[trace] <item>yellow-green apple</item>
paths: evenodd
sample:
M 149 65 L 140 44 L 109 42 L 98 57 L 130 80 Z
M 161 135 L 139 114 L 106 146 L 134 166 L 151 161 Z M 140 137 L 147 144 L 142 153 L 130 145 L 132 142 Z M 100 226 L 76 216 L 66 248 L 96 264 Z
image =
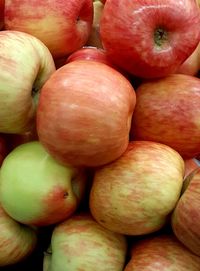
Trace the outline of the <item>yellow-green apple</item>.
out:
M 200 258 L 192 253 L 179 242 L 174 235 L 170 234 L 160 234 L 156 236 L 146 237 L 136 243 L 132 242 L 130 245 L 130 259 L 125 267 L 124 271 L 153 271 L 157 270 L 168 271 L 200 271 Z
M 180 196 L 183 183 L 184 167 L 184 162 L 181 156 L 173 149 L 163 144 L 147 141 L 132 141 L 123 155 L 115 161 L 95 170 L 92 186 L 90 191 L 89 204 L 90 210 L 93 216 L 99 224 L 112 231 L 128 235 L 140 235 L 154 232 L 162 228 L 168 221 L 169 214 L 172 212 Z
M 64 271 L 66 270 L 75 271 L 79 270 L 84 271 L 122 271 L 125 264 L 127 249 L 127 241 L 125 236 L 109 231 L 100 225 L 87 213 L 72 214 L 72 217 L 57 225 L 54 229 L 51 240 L 51 248 L 44 257 L 44 271 Z
M 93 15 L 93 11 L 92 0 L 50 0 L 46 1 L 36 0 L 28 0 L 30 1 L 22 0 L 21 1 L 15 0 L 6 0 L 5 5 L 5 24 L 4 28 L 7 30 L 16 30 L 28 33 L 38 38 L 48 47 L 54 58 L 61 58 L 76 50 L 86 44 L 92 27 Z
M 198 45 L 194 51 L 184 62 L 181 66 L 179 66 L 176 72 L 177 73 L 182 74 L 186 74 L 194 76 L 198 76 L 197 75 L 200 69 L 200 44 L 198 44 Z
M 100 27 L 100 34 L 102 43 L 112 61 L 117 65 L 132 74 L 144 78 L 152 78 L 165 76 L 176 71 L 179 66 L 187 59 L 198 45 L 200 37 L 200 10 L 198 9 L 194 0 L 182 0 L 178 1 L 170 0 L 152 0 L 146 1 L 140 0 L 136 1 L 128 0 L 110 0 L 105 3 L 101 18 Z
M 173 212 L 171 222 L 172 228 L 174 233 L 179 240 L 189 249 L 194 253 L 200 256 L 200 170 L 199 168 L 191 172 L 187 177 L 184 182 L 187 184 L 183 186 L 184 188 L 183 193 L 178 202 Z
M 39 91 L 42 86 L 53 72 L 55 71 L 55 67 L 53 59 L 48 49 L 40 40 L 26 33 L 15 31 L 0 31 L 0 67 L 1 71 L 0 78 L 0 133 L 22 133 L 29 130 L 33 125 L 35 118 L 35 113 L 37 105 L 37 99 Z
M 98 48 L 102 48 L 102 44 L 99 31 L 99 27 L 101 16 L 103 11 L 104 5 L 100 0 L 96 1 L 93 1 L 93 8 L 94 12 L 92 28 L 87 42 L 87 45 L 92 46 L 94 46 Z
M 0 175 L 0 195 L 1 203 L 5 211 L 14 219 L 24 224 L 38 226 L 44 226 L 60 222 L 71 215 L 77 209 L 78 205 L 84 194 L 84 191 L 87 179 L 86 172 L 84 169 L 79 169 L 68 166 L 63 166 L 59 164 L 49 155 L 38 141 L 32 141 L 34 142 L 25 143 L 17 147 L 7 155 L 2 164 Z
M 173 74 L 160 79 L 151 80 L 141 83 L 136 92 L 136 97 L 137 101 L 133 115 L 130 135 L 131 139 L 140 140 L 147 140 L 159 142 L 170 146 L 179 152 L 184 159 L 195 158 L 200 152 L 200 124 L 199 120 L 200 116 L 200 109 L 199 105 L 200 101 L 200 79 L 196 77 L 182 74 Z
M 46 149 L 56 160 L 65 165 L 93 167 L 108 163 L 116 159 L 126 150 L 129 140 L 129 134 L 132 116 L 135 105 L 135 92 L 130 82 L 119 72 L 106 64 L 95 61 L 79 60 L 68 63 L 60 68 L 51 76 L 42 89 L 38 105 L 36 123 L 38 136 L 40 141 Z
M 184 160 L 185 166 L 185 171 L 184 178 L 185 178 L 192 172 L 196 169 L 200 167 L 200 161 L 195 158 L 190 158 L 192 159 L 188 159 Z
M 8 216 L 0 204 L 0 267 L 10 265 L 12 265 L 21 261 L 28 257 L 31 253 L 35 250 L 37 242 L 37 234 L 35 230 L 27 226 L 21 224 L 12 219 L 10 216 Z

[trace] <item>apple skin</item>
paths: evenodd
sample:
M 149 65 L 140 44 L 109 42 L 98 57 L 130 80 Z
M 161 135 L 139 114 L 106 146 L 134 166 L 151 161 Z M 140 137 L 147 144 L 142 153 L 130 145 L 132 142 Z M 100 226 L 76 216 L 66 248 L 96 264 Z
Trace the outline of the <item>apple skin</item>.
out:
M 84 271 L 122 271 L 125 264 L 125 261 L 127 249 L 127 242 L 125 236 L 110 231 L 101 226 L 87 213 L 78 213 L 80 214 L 75 214 L 70 218 L 59 224 L 55 228 L 52 235 L 51 244 L 51 256 L 48 252 L 44 258 L 44 267 L 43 271 L 62 271 L 66 270 L 75 271 L 79 270 Z
M 131 253 L 131 257 L 124 270 L 125 271 L 153 271 L 157 270 L 168 271 L 200 271 L 200 258 L 193 254 L 186 248 L 176 239 L 174 235 L 170 234 L 160 234 L 158 235 L 144 238 L 136 243 L 132 243 L 130 246 Z
M 4 25 L 4 14 L 5 4 L 5 0 L 0 0 L 0 29 L 1 31 Z
M 137 1 L 125 0 L 110 0 L 105 2 L 100 24 L 100 34 L 102 43 L 113 63 L 130 73 L 138 77 L 147 78 L 163 77 L 176 71 L 179 66 L 187 59 L 198 45 L 200 36 L 200 30 L 198 26 L 200 25 L 200 10 L 198 9 L 194 0 L 183 0 L 179 1 L 169 0 L 153 0 L 145 1 L 141 0 Z
M 11 265 L 15 264 L 23 260 L 27 257 L 35 250 L 37 242 L 37 235 L 36 231 L 29 227 L 20 224 L 7 215 L 1 205 L 0 206 L 0 261 L 0 267 Z
M 200 167 L 200 161 L 194 158 L 192 159 L 190 159 L 184 160 L 185 164 L 185 173 L 184 178 L 185 178 L 196 169 Z
M 128 235 L 137 235 L 148 234 L 156 231 L 162 228 L 166 223 L 169 215 L 173 210 L 180 196 L 183 183 L 184 167 L 184 162 L 181 156 L 173 149 L 163 144 L 147 141 L 134 141 L 129 143 L 128 147 L 124 154 L 118 159 L 111 163 L 95 170 L 94 177 L 90 193 L 89 201 L 89 205 L 91 213 L 98 223 L 103 226 L 112 231 Z
M 94 12 L 92 28 L 87 42 L 86 44 L 89 46 L 94 46 L 98 48 L 103 48 L 99 31 L 99 26 L 101 18 L 102 13 L 104 8 L 104 4 L 99 0 L 100 1 L 93 1 L 93 8 Z
M 136 140 L 148 140 L 162 143 L 170 146 L 180 153 L 184 159 L 188 159 L 196 157 L 200 152 L 200 125 L 199 121 L 200 115 L 200 109 L 199 105 L 200 99 L 200 79 L 196 77 L 182 74 L 174 74 L 161 79 L 151 80 L 141 83 L 136 92 L 136 97 L 137 101 L 132 119 L 130 138 Z
M 1 57 L 0 66 L 1 71 L 0 80 L 0 133 L 23 133 L 30 129 L 34 125 L 36 107 L 37 105 L 37 98 L 39 90 L 49 77 L 55 70 L 55 67 L 53 59 L 47 47 L 39 40 L 28 34 L 16 31 L 0 31 L 0 59 Z
M 176 236 L 190 251 L 199 256 L 200 256 L 200 167 L 188 175 L 185 181 L 186 185 L 184 187 L 183 193 L 178 202 L 172 214 L 171 223 L 173 231 Z
M 108 59 L 106 52 L 104 49 L 93 46 L 84 46 L 84 47 L 76 51 L 69 55 L 67 59 L 65 64 L 69 63 L 73 61 L 80 60 L 86 60 L 97 61 L 108 65 L 114 68 L 114 64 Z
M 176 72 L 176 73 L 181 74 L 186 74 L 194 76 L 198 76 L 197 75 L 200 69 L 200 44 L 198 44 L 198 45 L 192 54 L 185 60 L 183 64 L 181 64 L 181 65 Z
M 7 155 L 3 162 L 0 173 L 1 179 L 0 193 L 1 203 L 4 209 L 11 217 L 17 221 L 27 225 L 40 226 L 44 226 L 57 223 L 67 218 L 77 209 L 78 205 L 83 197 L 87 178 L 85 170 L 71 167 L 65 167 L 59 164 L 45 151 L 43 147 L 38 141 L 34 141 L 20 145 Z
M 96 167 L 111 162 L 120 156 L 126 149 L 128 145 L 131 120 L 135 104 L 135 92 L 130 82 L 120 73 L 107 65 L 95 61 L 79 60 L 67 64 L 56 71 L 47 82 L 42 89 L 38 105 L 36 123 L 38 136 L 40 141 L 49 153 L 58 161 L 64 165 L 69 164 L 75 166 Z
M 51 0 L 47 1 L 35 0 L 29 0 L 28 2 L 25 0 L 17 1 L 19 0 L 6 0 L 5 5 L 5 30 L 15 30 L 28 33 L 38 38 L 48 47 L 54 58 L 61 58 L 76 50 L 86 44 L 92 27 L 93 15 L 93 11 L 92 0 Z

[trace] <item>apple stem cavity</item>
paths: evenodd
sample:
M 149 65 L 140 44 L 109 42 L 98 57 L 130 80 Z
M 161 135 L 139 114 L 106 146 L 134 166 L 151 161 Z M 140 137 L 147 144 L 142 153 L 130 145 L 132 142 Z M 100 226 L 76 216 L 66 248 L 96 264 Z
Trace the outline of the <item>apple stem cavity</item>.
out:
M 154 41 L 157 46 L 160 47 L 165 43 L 167 42 L 168 38 L 168 32 L 164 29 L 162 27 L 158 27 L 154 32 Z

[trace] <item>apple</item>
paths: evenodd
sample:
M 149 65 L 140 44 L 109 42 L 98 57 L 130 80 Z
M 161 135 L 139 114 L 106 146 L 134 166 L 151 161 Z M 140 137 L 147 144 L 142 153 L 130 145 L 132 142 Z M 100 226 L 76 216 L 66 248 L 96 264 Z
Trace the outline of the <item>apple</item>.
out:
M 200 109 L 199 105 L 200 101 L 200 79 L 196 77 L 182 74 L 174 74 L 160 79 L 148 80 L 145 82 L 141 83 L 136 92 L 136 97 L 137 101 L 133 115 L 130 136 L 131 139 L 138 140 L 147 140 L 159 142 L 170 146 L 180 153 L 184 159 L 188 159 L 196 157 L 200 152 L 200 125 L 199 121 L 200 115 Z
M 99 31 L 99 26 L 101 18 L 102 13 L 103 11 L 104 5 L 100 0 L 98 1 L 93 1 L 93 8 L 94 12 L 92 28 L 87 42 L 86 44 L 90 46 L 94 46 L 100 48 L 102 48 L 102 44 Z
M 49 155 L 38 141 L 25 143 L 17 147 L 7 155 L 2 164 L 0 175 L 0 195 L 1 203 L 4 209 L 11 217 L 17 221 L 27 225 L 40 226 L 45 226 L 57 223 L 69 217 L 77 208 L 83 196 L 87 178 L 86 170 L 74 168 L 70 166 L 63 166 L 59 164 Z
M 108 65 L 112 67 L 117 69 L 114 65 L 108 58 L 105 50 L 104 49 L 93 46 L 85 46 L 80 49 L 76 51 L 69 55 L 67 59 L 65 64 L 69 63 L 73 61 L 80 60 L 86 60 L 97 61 Z
M 23 133 L 29 130 L 34 125 L 36 106 L 37 108 L 37 98 L 41 87 L 55 70 L 54 62 L 52 56 L 46 46 L 38 39 L 26 33 L 15 31 L 0 31 L 0 66 L 1 70 L 0 81 L 0 133 Z
M 38 137 L 40 141 L 48 152 L 60 163 L 67 165 L 90 167 L 96 167 L 110 162 L 121 156 L 128 146 L 131 121 L 132 116 L 135 105 L 135 92 L 130 82 L 119 72 L 105 64 L 96 61 L 78 60 L 69 63 L 60 68 L 51 76 L 42 89 L 38 105 L 36 122 Z
M 193 254 L 186 248 L 176 239 L 174 235 L 170 234 L 161 234 L 154 236 L 146 237 L 136 243 L 132 242 L 130 246 L 131 256 L 124 270 L 125 271 L 153 271 L 157 270 L 168 271 L 200 271 L 200 258 Z
M 136 1 L 126 0 L 110 0 L 105 2 L 100 24 L 100 35 L 102 43 L 108 55 L 114 63 L 131 74 L 144 78 L 149 78 L 162 77 L 175 72 L 180 65 L 187 59 L 198 45 L 200 37 L 200 30 L 198 26 L 200 25 L 200 10 L 198 9 L 194 0 L 182 0 L 178 1 L 170 0 L 152 0 L 146 1 L 140 0 Z
M 182 74 L 186 74 L 194 76 L 197 76 L 200 69 L 200 44 L 198 44 L 198 45 L 194 51 L 185 61 L 178 69 L 176 72 L 177 73 Z
M 178 202 L 172 214 L 171 223 L 173 231 L 176 236 L 190 251 L 199 256 L 200 256 L 200 168 L 195 170 L 186 178 L 183 193 Z
M 80 213 L 78 214 L 74 214 L 72 217 L 57 225 L 54 229 L 51 240 L 51 247 L 44 257 L 44 266 L 43 271 L 64 271 L 66 270 L 75 271 L 79 270 L 84 271 L 122 271 L 125 263 L 127 248 L 127 242 L 125 236 L 110 231 L 101 226 L 87 213 Z
M 55 59 L 64 57 L 86 44 L 92 27 L 93 17 L 93 9 L 92 0 L 48 0 L 50 1 L 32 0 L 27 1 L 25 0 L 6 0 L 5 5 L 5 30 L 15 30 L 28 33 L 40 39 L 49 49 Z
M 24 225 L 18 223 L 9 216 L 8 216 L 0 204 L 0 261 L 0 267 L 6 266 L 8 265 L 12 265 L 21 261 L 28 257 L 31 253 L 35 250 L 37 242 L 37 235 L 36 230 L 33 229 Z
M 185 178 L 192 172 L 196 169 L 200 167 L 200 161 L 195 158 L 191 159 L 184 160 L 185 164 L 185 173 L 184 178 Z
M 101 225 L 112 231 L 127 235 L 140 235 L 152 233 L 162 228 L 166 223 L 170 214 L 173 210 L 180 196 L 183 183 L 184 167 L 184 162 L 181 156 L 173 149 L 163 144 L 147 141 L 132 141 L 123 155 L 113 162 L 95 170 L 92 186 L 90 192 L 89 205 L 91 213 L 97 222 Z
M 4 12 L 5 4 L 5 0 L 0 0 L 0 29 L 1 31 L 4 25 Z

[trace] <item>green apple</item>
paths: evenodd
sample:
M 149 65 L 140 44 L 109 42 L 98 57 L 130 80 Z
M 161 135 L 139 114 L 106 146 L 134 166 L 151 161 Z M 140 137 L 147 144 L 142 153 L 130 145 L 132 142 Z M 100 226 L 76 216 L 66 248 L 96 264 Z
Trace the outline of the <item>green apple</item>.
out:
M 39 226 L 43 226 L 53 224 L 65 219 L 75 211 L 84 194 L 87 177 L 86 171 L 83 169 L 79 169 L 68 166 L 63 166 L 58 163 L 49 155 L 38 141 L 34 141 L 20 145 L 10 152 L 4 160 L 0 174 L 0 195 L 2 206 L 9 215 L 16 220 L 24 224 Z

